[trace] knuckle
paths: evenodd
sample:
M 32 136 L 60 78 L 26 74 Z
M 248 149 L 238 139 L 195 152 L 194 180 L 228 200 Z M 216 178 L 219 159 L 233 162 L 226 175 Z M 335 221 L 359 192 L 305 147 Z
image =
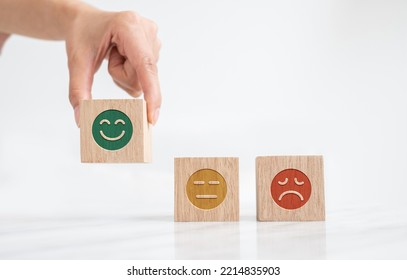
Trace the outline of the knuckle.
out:
M 157 23 L 156 23 L 153 21 L 149 21 L 150 27 L 152 31 L 152 32 L 156 34 L 158 31 L 158 27 Z
M 134 11 L 121 11 L 123 12 L 118 12 L 114 18 L 116 25 L 124 27 L 126 26 L 132 29 L 138 27 L 142 29 L 148 30 L 154 34 L 158 33 L 158 26 L 154 21 L 144 18 Z
M 118 19 L 125 22 L 130 23 L 138 23 L 141 21 L 141 17 L 137 12 L 133 11 L 123 11 L 118 13 Z
M 71 105 L 75 107 L 75 106 L 79 105 L 80 101 L 80 99 L 79 97 L 81 92 L 80 91 L 80 90 L 73 88 L 72 87 L 69 91 L 69 100 L 71 104 Z
M 69 100 L 72 106 L 74 107 L 78 105 L 80 105 L 80 103 L 82 100 L 86 100 L 91 99 L 91 92 L 90 87 L 81 88 L 70 85 L 69 90 Z
M 122 12 L 118 12 L 113 16 L 111 24 L 112 24 L 113 29 L 117 31 L 130 30 L 136 28 L 141 25 L 142 17 L 135 12 L 133 11 L 124 11 Z
M 143 67 L 146 71 L 154 75 L 157 75 L 158 73 L 158 69 L 156 64 L 156 60 L 151 56 L 149 55 L 145 55 L 147 56 L 143 56 L 141 63 L 139 66 L 139 67 Z

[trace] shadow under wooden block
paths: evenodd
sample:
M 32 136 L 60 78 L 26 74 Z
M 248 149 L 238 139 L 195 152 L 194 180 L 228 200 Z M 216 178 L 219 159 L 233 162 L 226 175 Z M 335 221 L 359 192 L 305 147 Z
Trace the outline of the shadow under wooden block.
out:
M 239 189 L 238 181 L 239 173 L 239 162 L 238 158 L 175 158 L 174 162 L 175 188 L 174 220 L 177 222 L 196 221 L 239 221 L 239 199 L 238 195 Z
M 268 156 L 256 158 L 256 183 L 257 221 L 325 221 L 324 181 L 323 168 L 323 160 L 322 156 Z
M 89 163 L 126 163 L 139 162 L 144 163 L 151 162 L 151 127 L 148 123 L 147 118 L 146 104 L 144 100 L 140 99 L 124 99 L 122 100 L 85 100 L 81 102 L 80 109 L 80 121 L 81 161 Z

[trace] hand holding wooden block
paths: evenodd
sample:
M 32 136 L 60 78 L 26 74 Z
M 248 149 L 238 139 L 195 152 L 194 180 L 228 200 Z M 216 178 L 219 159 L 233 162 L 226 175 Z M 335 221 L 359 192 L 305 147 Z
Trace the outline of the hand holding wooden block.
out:
M 323 160 L 322 156 L 272 156 L 268 157 L 256 157 L 256 174 L 257 216 L 258 221 L 318 221 L 325 220 L 324 186 L 323 175 Z
M 151 128 L 147 120 L 146 104 L 144 100 L 140 99 L 126 99 L 122 100 L 85 100 L 81 102 L 80 112 L 81 162 L 104 163 L 151 162 Z

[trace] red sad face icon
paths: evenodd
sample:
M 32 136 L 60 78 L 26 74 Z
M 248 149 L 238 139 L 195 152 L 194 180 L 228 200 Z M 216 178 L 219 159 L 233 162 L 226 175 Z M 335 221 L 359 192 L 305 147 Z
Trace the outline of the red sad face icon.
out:
M 274 201 L 281 207 L 287 209 L 297 209 L 301 207 L 307 203 L 311 195 L 311 184 L 309 178 L 302 172 L 296 169 L 285 169 L 277 174 L 273 179 L 271 185 L 271 194 Z

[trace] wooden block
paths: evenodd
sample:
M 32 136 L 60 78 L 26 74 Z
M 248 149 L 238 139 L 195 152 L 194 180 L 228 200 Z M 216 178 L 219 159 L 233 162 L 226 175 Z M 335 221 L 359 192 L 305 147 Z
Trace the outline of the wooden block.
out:
M 102 163 L 119 163 L 142 162 L 151 162 L 151 128 L 147 120 L 146 102 L 141 99 L 125 99 L 123 100 L 85 100 L 81 102 L 80 111 L 81 162 Z
M 256 179 L 257 221 L 321 221 L 325 219 L 323 160 L 322 156 L 268 156 L 268 157 L 256 157 Z
M 174 207 L 175 213 L 174 218 L 176 222 L 195 221 L 239 221 L 239 199 L 238 195 L 239 187 L 238 183 L 239 171 L 239 162 L 238 158 L 175 158 L 174 162 L 175 182 L 175 203 Z

